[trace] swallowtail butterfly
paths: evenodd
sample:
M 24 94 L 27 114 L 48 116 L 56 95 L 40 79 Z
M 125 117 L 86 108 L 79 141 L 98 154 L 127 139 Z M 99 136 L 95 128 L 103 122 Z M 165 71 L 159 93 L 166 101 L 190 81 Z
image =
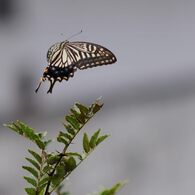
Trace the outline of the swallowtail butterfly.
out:
M 40 79 L 40 82 L 35 92 L 37 92 L 42 82 L 46 80 L 46 79 L 50 81 L 50 87 L 47 93 L 52 93 L 52 90 L 56 81 L 68 80 L 69 78 L 74 76 L 74 72 L 78 69 L 82 70 L 85 69 L 103 65 L 111 64 L 117 61 L 116 57 L 115 56 L 111 51 L 104 47 L 100 45 L 94 43 L 84 42 L 70 42 L 66 40 L 67 41 L 56 43 L 50 47 L 47 53 L 47 59 L 48 65 L 45 69 L 43 73 L 43 75 Z

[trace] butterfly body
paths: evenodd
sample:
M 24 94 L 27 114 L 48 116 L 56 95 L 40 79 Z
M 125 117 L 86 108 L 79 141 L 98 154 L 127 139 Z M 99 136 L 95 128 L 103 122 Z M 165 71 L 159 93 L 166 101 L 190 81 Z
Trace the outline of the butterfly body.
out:
M 74 76 L 74 72 L 78 69 L 82 70 L 85 69 L 103 65 L 111 64 L 117 61 L 115 56 L 111 51 L 104 47 L 100 45 L 94 43 L 82 42 L 73 42 L 65 41 L 63 42 L 57 43 L 51 46 L 48 51 L 47 54 L 47 58 L 48 66 L 46 67 L 40 82 L 36 90 L 36 92 L 37 92 L 40 86 L 41 82 L 46 80 L 47 78 L 50 82 L 50 87 L 48 91 L 48 93 L 52 93 L 52 90 L 55 83 L 57 81 L 61 82 L 63 80 L 68 80 L 69 78 Z
M 50 79 L 51 78 L 55 79 L 59 81 L 62 81 L 63 79 L 68 80 L 68 79 L 71 75 L 73 76 L 75 70 L 72 66 L 68 66 L 64 68 L 57 67 L 53 67 L 50 66 L 46 67 L 46 68 L 43 74 L 43 77 Z

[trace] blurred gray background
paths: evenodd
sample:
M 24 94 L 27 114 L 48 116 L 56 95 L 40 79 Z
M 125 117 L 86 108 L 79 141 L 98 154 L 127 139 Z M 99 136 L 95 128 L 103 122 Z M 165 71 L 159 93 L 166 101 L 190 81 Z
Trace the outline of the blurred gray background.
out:
M 39 130 L 47 130 L 50 137 L 56 135 L 59 130 L 63 129 L 61 124 L 64 115 L 76 100 L 88 105 L 101 95 L 105 104 L 102 111 L 84 128 L 89 134 L 101 127 L 104 133 L 108 133 L 112 136 L 100 146 L 73 174 L 66 183 L 73 195 L 84 195 L 98 190 L 103 186 L 110 186 L 120 180 L 128 179 L 129 182 L 119 194 L 130 195 L 150 195 L 154 194 L 163 195 L 191 195 L 195 193 L 195 98 L 195 1 L 191 0 L 104 0 L 95 1 L 91 0 L 0 0 L 0 78 L 1 82 L 0 105 L 0 124 L 19 119 Z M 52 94 L 46 94 L 49 84 L 45 82 L 40 89 L 38 94 L 33 93 L 44 68 L 47 64 L 46 59 L 46 52 L 53 43 L 64 40 L 82 29 L 83 33 L 71 40 L 78 40 L 98 43 L 103 45 L 115 53 L 118 59 L 117 63 L 113 65 L 100 67 L 84 71 L 77 71 L 74 77 L 67 82 L 57 83 Z M 25 162 L 24 157 L 27 153 L 27 148 L 35 146 L 8 129 L 1 127 L 0 132 L 0 195 L 20 195 L 26 193 L 22 190 L 26 184 L 21 177 L 25 174 L 21 167 Z M 53 148 L 60 147 L 53 144 Z

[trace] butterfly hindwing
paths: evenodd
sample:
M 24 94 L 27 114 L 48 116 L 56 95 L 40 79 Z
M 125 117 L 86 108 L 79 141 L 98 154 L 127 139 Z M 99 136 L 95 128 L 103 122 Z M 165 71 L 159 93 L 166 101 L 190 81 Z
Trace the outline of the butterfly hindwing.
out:
M 67 44 L 67 50 L 74 55 L 75 60 L 75 64 L 77 68 L 81 69 L 85 69 L 108 64 L 112 64 L 112 63 L 116 62 L 116 58 L 112 52 L 106 48 L 100 45 L 92 43 L 86 42 L 70 42 L 68 43 Z

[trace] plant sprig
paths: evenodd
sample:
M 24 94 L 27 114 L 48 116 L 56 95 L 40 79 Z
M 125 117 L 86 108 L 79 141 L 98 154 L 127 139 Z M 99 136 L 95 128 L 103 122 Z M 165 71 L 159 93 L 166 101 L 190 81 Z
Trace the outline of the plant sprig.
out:
M 102 108 L 103 104 L 98 100 L 97 100 L 89 106 L 77 103 L 70 109 L 70 114 L 65 116 L 65 121 L 63 125 L 65 129 L 59 132 L 56 139 L 58 143 L 64 144 L 63 150 L 60 152 L 47 152 L 47 146 L 51 143 L 51 139 L 46 139 L 46 133 L 37 133 L 34 129 L 30 127 L 26 124 L 18 120 L 10 124 L 4 125 L 9 128 L 31 141 L 35 143 L 40 150 L 38 153 L 32 150 L 28 150 L 30 157 L 25 157 L 29 164 L 28 166 L 23 166 L 23 169 L 30 173 L 30 176 L 25 176 L 24 178 L 30 186 L 24 189 L 28 195 L 51 195 L 54 191 L 59 195 L 64 195 L 68 192 L 62 192 L 62 183 L 94 150 L 96 147 L 108 137 L 108 135 L 100 135 L 101 129 L 97 130 L 90 138 L 85 132 L 83 135 L 82 148 L 81 152 L 70 151 L 69 147 L 75 138 L 82 129 L 95 114 Z M 102 193 L 99 195 L 113 195 L 116 193 Z

